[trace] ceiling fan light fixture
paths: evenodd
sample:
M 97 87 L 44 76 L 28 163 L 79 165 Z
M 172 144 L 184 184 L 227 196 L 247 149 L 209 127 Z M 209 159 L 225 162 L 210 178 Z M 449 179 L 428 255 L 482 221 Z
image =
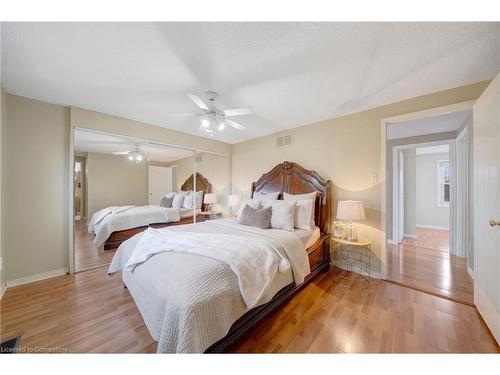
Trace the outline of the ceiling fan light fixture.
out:
M 218 130 L 220 131 L 224 130 L 225 126 L 224 122 L 221 122 L 218 126 Z
M 208 128 L 210 126 L 210 122 L 206 119 L 205 118 L 201 120 L 201 126 L 204 128 Z
M 136 157 L 136 161 L 138 161 L 139 162 L 143 160 L 143 158 L 141 154 L 138 154 Z
M 132 161 L 134 160 L 133 154 L 132 156 L 131 153 L 128 157 L 129 160 Z

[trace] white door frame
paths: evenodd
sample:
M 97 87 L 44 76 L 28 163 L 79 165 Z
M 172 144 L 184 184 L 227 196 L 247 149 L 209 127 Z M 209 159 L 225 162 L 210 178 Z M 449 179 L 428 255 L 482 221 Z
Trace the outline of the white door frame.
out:
M 449 140 L 432 141 L 412 144 L 398 145 L 393 147 L 393 166 L 392 170 L 393 176 L 393 195 L 392 199 L 393 209 L 393 221 L 392 226 L 394 242 L 400 243 L 402 239 L 405 235 L 404 230 L 404 226 L 401 230 L 401 220 L 404 224 L 404 207 L 400 206 L 405 204 L 403 199 L 402 199 L 398 180 L 400 171 L 399 159 L 398 154 L 405 150 L 420 147 L 436 146 L 446 144 L 450 147 L 449 155 L 450 166 L 456 164 L 452 156 L 451 148 L 453 143 L 455 143 L 454 138 Z M 454 232 L 451 222 L 451 208 L 452 204 L 451 199 L 451 193 L 450 195 L 450 233 Z M 450 173 L 450 191 L 455 182 Z M 405 167 L 403 163 L 403 174 Z
M 469 145 L 468 130 L 466 126 L 459 134 L 456 139 L 456 156 L 457 160 L 456 169 L 456 178 L 457 182 L 456 187 L 456 196 L 457 200 L 456 209 L 456 256 L 467 257 L 467 267 L 470 275 L 470 272 L 468 252 L 470 244 L 469 238 L 470 234 L 469 206 L 470 200 L 470 191 L 469 187 L 470 181 L 469 164 L 470 166 L 469 153 Z
M 379 171 L 381 184 L 380 192 L 381 208 L 381 229 L 380 233 L 381 253 L 381 278 L 386 280 L 387 276 L 387 218 L 386 216 L 388 211 L 387 206 L 387 165 L 387 127 L 390 123 L 403 122 L 435 116 L 459 111 L 472 110 L 475 101 L 467 101 L 454 104 L 429 109 L 400 115 L 381 119 L 381 133 L 380 146 L 381 151 Z

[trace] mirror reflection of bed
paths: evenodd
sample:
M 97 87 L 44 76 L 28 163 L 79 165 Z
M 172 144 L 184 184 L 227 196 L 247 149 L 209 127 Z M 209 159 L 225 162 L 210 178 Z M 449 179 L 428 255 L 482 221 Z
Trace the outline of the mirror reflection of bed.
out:
M 229 187 L 229 165 L 227 156 L 201 152 L 196 153 L 198 172 L 193 179 L 193 167 L 195 151 L 187 148 L 168 146 L 80 129 L 76 129 L 74 144 L 75 155 L 74 206 L 74 253 L 75 271 L 81 271 L 109 264 L 115 251 L 122 242 L 149 227 L 160 227 L 193 223 L 195 214 L 199 221 L 204 216 L 200 213 L 209 209 L 204 202 L 204 193 L 215 194 L 217 203 L 210 207 L 226 216 L 227 194 Z M 186 195 L 180 207 L 174 202 L 173 195 Z M 189 195 L 192 199 L 192 204 L 187 203 Z M 195 182 L 198 193 L 194 193 Z

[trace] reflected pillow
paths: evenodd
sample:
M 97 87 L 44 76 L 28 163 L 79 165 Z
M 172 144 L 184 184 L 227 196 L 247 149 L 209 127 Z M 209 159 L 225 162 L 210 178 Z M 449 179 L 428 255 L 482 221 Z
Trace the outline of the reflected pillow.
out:
M 174 196 L 172 195 L 169 197 L 166 196 L 161 199 L 160 206 L 166 208 L 171 208 L 173 202 Z
M 172 207 L 180 209 L 182 207 L 186 194 L 187 193 L 175 193 L 173 198 Z
M 250 205 L 246 204 L 244 207 L 238 220 L 239 224 L 251 226 L 256 227 L 263 229 L 269 229 L 272 212 L 272 208 L 268 207 L 259 209 L 253 209 Z

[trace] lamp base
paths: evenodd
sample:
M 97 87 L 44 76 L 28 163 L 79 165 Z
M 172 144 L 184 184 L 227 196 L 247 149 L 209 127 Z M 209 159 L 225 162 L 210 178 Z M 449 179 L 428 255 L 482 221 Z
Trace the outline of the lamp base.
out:
M 356 226 L 351 222 L 352 223 L 347 223 L 345 226 L 345 238 L 347 241 L 356 242 L 358 241 L 357 230 Z

